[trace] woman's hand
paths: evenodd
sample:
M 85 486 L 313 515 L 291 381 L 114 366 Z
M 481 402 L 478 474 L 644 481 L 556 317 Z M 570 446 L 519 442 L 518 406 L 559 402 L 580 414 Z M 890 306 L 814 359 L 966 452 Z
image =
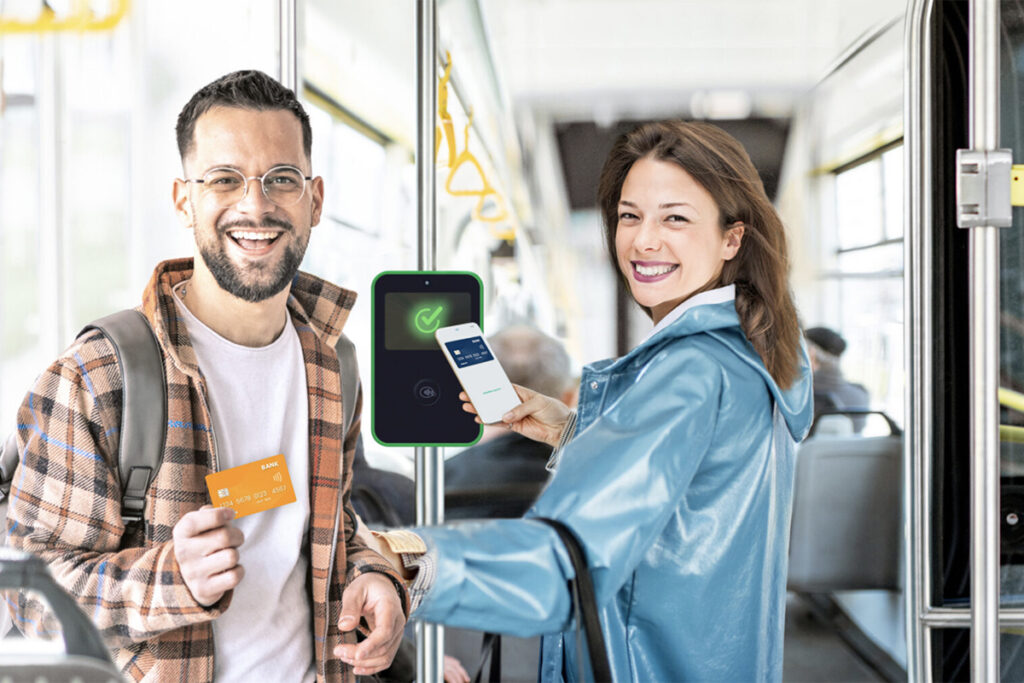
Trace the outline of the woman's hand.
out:
M 556 447 L 562 432 L 572 411 L 564 404 L 555 399 L 518 385 L 512 384 L 522 402 L 503 416 L 502 421 L 508 428 L 531 439 Z M 461 392 L 459 397 L 463 402 L 463 410 L 475 415 L 476 411 L 465 392 Z M 478 416 L 475 422 L 482 423 Z

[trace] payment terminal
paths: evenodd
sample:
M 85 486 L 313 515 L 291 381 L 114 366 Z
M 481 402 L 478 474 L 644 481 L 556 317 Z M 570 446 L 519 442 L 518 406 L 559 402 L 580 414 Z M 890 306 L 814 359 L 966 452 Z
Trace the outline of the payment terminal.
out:
M 475 422 L 474 416 L 462 410 L 458 396 L 462 388 L 435 340 L 436 330 L 458 323 L 481 323 L 482 295 L 479 277 L 471 272 L 402 271 L 382 273 L 375 278 L 372 288 L 372 352 L 371 431 L 376 442 L 388 446 L 461 446 L 475 443 L 480 437 L 483 428 Z

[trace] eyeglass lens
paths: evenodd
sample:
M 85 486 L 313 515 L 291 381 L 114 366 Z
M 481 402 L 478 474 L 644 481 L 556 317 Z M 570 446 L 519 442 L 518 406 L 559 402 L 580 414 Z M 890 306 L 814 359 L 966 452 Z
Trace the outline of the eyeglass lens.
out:
M 261 185 L 265 196 L 272 202 L 280 206 L 287 206 L 297 203 L 304 195 L 305 179 L 300 171 L 290 167 L 277 167 L 269 170 L 261 179 Z M 203 185 L 217 196 L 220 201 L 231 203 L 239 201 L 246 195 L 248 184 L 246 177 L 238 170 L 222 168 L 211 171 L 204 176 Z

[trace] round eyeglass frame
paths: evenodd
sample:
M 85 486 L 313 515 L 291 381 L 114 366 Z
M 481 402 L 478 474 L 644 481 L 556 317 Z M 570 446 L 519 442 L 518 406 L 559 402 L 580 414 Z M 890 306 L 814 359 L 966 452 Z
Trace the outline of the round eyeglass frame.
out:
M 304 197 L 307 183 L 311 181 L 313 177 L 304 175 L 298 167 L 287 164 L 281 164 L 270 168 L 263 175 L 246 176 L 236 168 L 230 167 L 216 167 L 208 171 L 203 177 L 198 179 L 186 178 L 183 182 L 201 185 L 206 185 L 210 176 L 218 172 L 231 172 L 243 179 L 243 191 L 241 196 L 236 199 L 221 199 L 220 204 L 234 204 L 242 201 L 247 197 L 250 181 L 258 179 L 264 198 L 280 207 L 289 207 L 295 205 Z M 297 194 L 295 200 L 288 203 L 282 203 L 272 198 L 265 184 L 266 178 L 275 172 L 285 169 L 295 171 L 303 181 L 302 191 Z M 209 193 L 215 198 L 219 193 L 214 190 Z

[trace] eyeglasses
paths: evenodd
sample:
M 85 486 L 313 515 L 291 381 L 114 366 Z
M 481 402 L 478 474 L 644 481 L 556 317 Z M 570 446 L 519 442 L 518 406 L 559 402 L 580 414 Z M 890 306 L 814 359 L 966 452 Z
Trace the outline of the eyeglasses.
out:
M 304 195 L 306 183 L 313 178 L 304 176 L 299 168 L 287 165 L 280 165 L 272 168 L 261 176 L 246 176 L 236 169 L 224 167 L 215 168 L 206 173 L 201 179 L 186 179 L 185 182 L 200 184 L 221 204 L 233 204 L 241 201 L 246 197 L 250 180 L 258 179 L 264 195 L 268 200 L 281 207 L 291 206 L 300 201 Z

